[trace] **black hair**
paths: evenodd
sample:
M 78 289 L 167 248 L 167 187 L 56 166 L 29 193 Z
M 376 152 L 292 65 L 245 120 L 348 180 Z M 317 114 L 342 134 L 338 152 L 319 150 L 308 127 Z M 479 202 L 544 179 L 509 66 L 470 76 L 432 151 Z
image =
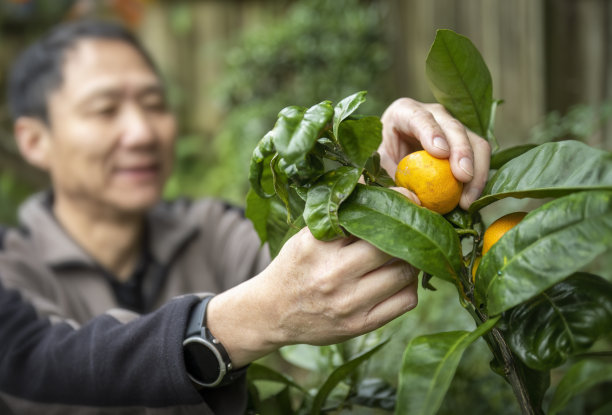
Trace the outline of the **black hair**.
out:
M 66 51 L 73 47 L 81 40 L 90 38 L 118 40 L 126 43 L 135 48 L 154 72 L 160 75 L 151 57 L 144 47 L 131 31 L 120 24 L 111 21 L 83 19 L 61 24 L 57 26 L 44 36 L 29 46 L 16 60 L 11 69 L 8 81 L 8 103 L 13 121 L 22 116 L 28 116 L 35 117 L 48 124 L 48 116 L 47 99 L 50 93 L 59 88 L 63 82 L 63 67 Z

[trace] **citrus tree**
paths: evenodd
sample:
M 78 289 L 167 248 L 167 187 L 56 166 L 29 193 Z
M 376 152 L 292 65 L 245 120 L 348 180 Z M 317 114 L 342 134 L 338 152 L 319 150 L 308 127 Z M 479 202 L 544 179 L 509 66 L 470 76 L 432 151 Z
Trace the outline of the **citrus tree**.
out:
M 464 352 L 476 340 L 483 337 L 490 350 L 490 368 L 505 379 L 512 390 L 523 414 L 557 413 L 576 394 L 602 382 L 612 381 L 612 352 L 589 353 L 598 339 L 608 338 L 612 330 L 612 281 L 586 271 L 595 259 L 612 249 L 612 154 L 572 140 L 499 149 L 493 134 L 494 116 L 498 102 L 493 99 L 491 77 L 485 62 L 470 40 L 449 30 L 439 30 L 426 60 L 427 78 L 436 99 L 468 128 L 490 141 L 494 149 L 489 180 L 480 198 L 465 211 L 457 207 L 444 215 L 418 205 L 388 187 L 397 185 L 381 167 L 377 149 L 383 137 L 380 117 L 357 115 L 357 109 L 365 100 L 366 92 L 358 92 L 334 104 L 327 100 L 308 108 L 293 106 L 282 109 L 273 128 L 261 139 L 253 153 L 250 168 L 251 189 L 247 197 L 247 216 L 252 220 L 262 241 L 266 242 L 274 257 L 286 240 L 306 225 L 317 239 L 330 240 L 353 234 L 420 269 L 423 287 L 434 289 L 436 281 L 456 286 L 458 300 L 475 322 L 474 330 L 437 333 L 413 338 L 406 346 L 398 376 L 398 388 L 392 395 L 375 387 L 360 395 L 362 403 L 402 414 L 436 414 Z M 319 413 L 349 405 L 358 387 L 350 386 L 344 402 L 330 406 L 327 399 L 340 382 L 351 384 L 355 369 L 386 345 L 384 340 L 339 363 L 319 388 L 307 391 L 291 379 L 263 365 L 253 364 L 249 373 L 252 406 L 263 413 Z M 505 218 L 487 233 L 479 211 L 504 198 L 542 199 L 540 206 L 527 213 Z M 298 391 L 302 397 L 297 406 L 286 396 L 267 408 L 255 385 L 262 380 L 276 382 Z M 575 362 L 566 372 L 544 409 L 544 396 L 551 384 L 551 370 L 570 361 Z M 492 239 L 483 253 L 482 239 Z

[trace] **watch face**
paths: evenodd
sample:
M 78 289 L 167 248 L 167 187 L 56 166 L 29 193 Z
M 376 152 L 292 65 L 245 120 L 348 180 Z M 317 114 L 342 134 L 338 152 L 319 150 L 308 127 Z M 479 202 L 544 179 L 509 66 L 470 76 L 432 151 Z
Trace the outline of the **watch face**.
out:
M 220 375 L 220 370 L 219 361 L 214 352 L 205 344 L 198 342 L 190 342 L 183 345 L 185 363 L 188 372 L 195 380 L 204 384 L 212 384 L 216 382 Z

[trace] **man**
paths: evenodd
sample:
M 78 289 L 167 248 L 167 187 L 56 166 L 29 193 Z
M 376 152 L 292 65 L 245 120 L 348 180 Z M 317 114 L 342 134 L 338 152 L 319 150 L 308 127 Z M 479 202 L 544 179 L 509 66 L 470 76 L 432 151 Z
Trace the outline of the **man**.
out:
M 38 313 L 55 323 L 68 322 L 77 326 L 102 313 L 125 323 L 183 293 L 206 293 L 191 311 L 183 348 L 186 371 L 204 399 L 188 407 L 172 406 L 164 409 L 171 413 L 197 409 L 206 413 L 241 413 L 245 406 L 244 368 L 252 361 L 290 343 L 332 344 L 375 329 L 416 306 L 416 274 L 408 264 L 394 260 L 364 241 L 349 238 L 328 242 L 317 241 L 306 228 L 289 240 L 272 263 L 249 223 L 237 210 L 215 200 L 160 202 L 164 182 L 170 173 L 176 121 L 166 105 L 163 84 L 150 58 L 130 33 L 116 25 L 99 22 L 76 22 L 59 27 L 27 50 L 12 70 L 9 97 L 15 120 L 15 136 L 21 152 L 28 162 L 49 172 L 53 191 L 33 196 L 20 210 L 21 230 L 7 231 L 0 254 L 0 268 L 6 288 L 18 288 L 34 305 Z M 454 175 L 466 184 L 460 206 L 467 207 L 480 193 L 486 181 L 490 152 L 487 142 L 470 132 L 437 105 L 426 105 L 405 98 L 392 103 L 383 116 L 383 143 L 380 149 L 385 167 L 392 175 L 400 157 L 421 147 L 437 157 L 449 157 Z M 46 413 L 53 398 L 40 401 L 2 391 L 0 397 L 10 405 L 23 405 Z
M 0 415 L 30 413 L 36 410 L 26 401 L 49 402 L 56 413 L 87 413 L 84 407 L 97 408 L 89 412 L 98 412 L 103 408 L 117 412 L 132 410 L 137 407 L 163 408 L 169 406 L 198 404 L 202 399 L 186 376 L 182 353 L 182 342 L 190 310 L 198 301 L 198 296 L 188 295 L 172 300 L 154 312 L 125 324 L 107 315 L 97 316 L 78 329 L 66 323 L 50 324 L 48 319 L 40 318 L 33 307 L 22 299 L 18 291 L 4 288 L 0 282 L 0 391 L 22 399 L 22 403 L 10 402 L 10 408 L 0 400 Z

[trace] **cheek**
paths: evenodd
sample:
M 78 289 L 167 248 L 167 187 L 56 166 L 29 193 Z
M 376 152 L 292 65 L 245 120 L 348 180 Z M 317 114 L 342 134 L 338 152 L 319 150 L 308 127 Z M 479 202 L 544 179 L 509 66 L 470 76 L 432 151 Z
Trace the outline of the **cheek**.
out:
M 159 133 L 161 147 L 165 157 L 172 159 L 174 154 L 174 147 L 176 139 L 176 124 L 173 119 L 169 120 L 166 120 L 158 125 L 158 135 Z

